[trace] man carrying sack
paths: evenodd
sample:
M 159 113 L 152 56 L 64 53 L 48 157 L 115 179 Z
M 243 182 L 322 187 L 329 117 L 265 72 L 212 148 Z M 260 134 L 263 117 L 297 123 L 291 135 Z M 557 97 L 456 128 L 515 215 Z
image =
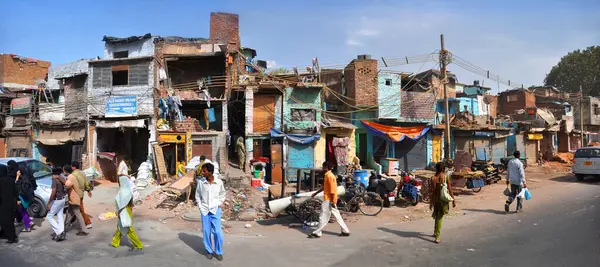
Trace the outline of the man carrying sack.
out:
M 321 206 L 322 210 L 319 220 L 319 225 L 317 229 L 307 236 L 310 238 L 320 238 L 322 234 L 322 231 L 329 221 L 332 213 L 341 228 L 341 232 L 338 236 L 343 236 L 345 237 L 350 235 L 349 229 L 344 222 L 338 209 L 336 205 L 338 198 L 337 185 L 336 176 L 331 172 L 332 168 L 331 163 L 327 162 L 323 162 L 323 168 L 325 172 L 324 179 L 324 184 L 323 188 L 319 190 L 312 195 L 313 199 L 319 193 L 323 190 L 324 196 L 324 200 Z

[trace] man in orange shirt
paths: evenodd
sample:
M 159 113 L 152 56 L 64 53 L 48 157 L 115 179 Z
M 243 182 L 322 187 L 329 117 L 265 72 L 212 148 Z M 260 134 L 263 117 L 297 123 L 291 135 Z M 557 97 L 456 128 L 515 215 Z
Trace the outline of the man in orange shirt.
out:
M 338 236 L 349 236 L 350 234 L 349 230 L 344 222 L 338 209 L 336 205 L 338 199 L 337 186 L 337 181 L 336 176 L 331 172 L 332 168 L 331 163 L 327 162 L 323 162 L 323 168 L 325 172 L 324 179 L 324 184 L 323 188 L 319 190 L 312 195 L 313 199 L 319 192 L 323 191 L 324 195 L 324 200 L 322 204 L 322 211 L 319 220 L 319 225 L 317 229 L 307 236 L 310 238 L 320 238 L 322 234 L 322 231 L 329 221 L 332 214 L 333 214 L 341 228 L 341 234 Z

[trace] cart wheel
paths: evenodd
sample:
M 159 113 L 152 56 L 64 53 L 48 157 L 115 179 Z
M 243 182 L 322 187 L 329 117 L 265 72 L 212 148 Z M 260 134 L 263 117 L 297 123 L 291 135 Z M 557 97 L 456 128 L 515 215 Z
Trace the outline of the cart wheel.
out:
M 471 189 L 474 191 L 472 192 L 476 193 L 480 192 L 482 188 L 480 187 L 475 187 Z

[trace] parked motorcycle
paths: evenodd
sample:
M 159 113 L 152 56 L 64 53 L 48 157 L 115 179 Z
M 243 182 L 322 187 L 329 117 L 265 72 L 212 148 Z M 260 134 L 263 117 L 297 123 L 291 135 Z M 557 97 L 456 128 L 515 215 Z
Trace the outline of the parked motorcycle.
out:
M 383 200 L 384 207 L 389 207 L 395 205 L 396 194 L 394 192 L 397 182 L 393 179 L 389 178 L 385 178 L 373 171 L 369 179 L 369 185 L 367 189 L 368 192 L 374 192 L 380 195 Z
M 421 191 L 422 185 L 422 180 L 409 173 L 405 171 L 401 171 L 401 181 L 398 187 L 397 195 L 400 196 L 409 203 L 414 206 L 415 206 L 421 201 L 422 197 Z

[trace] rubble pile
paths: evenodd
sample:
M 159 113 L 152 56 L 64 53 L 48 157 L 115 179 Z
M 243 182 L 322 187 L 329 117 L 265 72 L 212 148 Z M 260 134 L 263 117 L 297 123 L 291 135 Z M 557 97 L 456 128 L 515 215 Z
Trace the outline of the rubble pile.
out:
M 227 195 L 223 205 L 223 219 L 228 220 L 250 221 L 266 219 L 271 217 L 266 208 L 266 204 L 264 200 L 266 196 L 264 193 L 253 188 L 244 188 L 242 189 L 228 189 Z
M 572 161 L 574 157 L 573 153 L 567 152 L 569 153 L 558 153 L 553 156 L 550 160 L 551 161 L 568 164 L 572 164 Z

